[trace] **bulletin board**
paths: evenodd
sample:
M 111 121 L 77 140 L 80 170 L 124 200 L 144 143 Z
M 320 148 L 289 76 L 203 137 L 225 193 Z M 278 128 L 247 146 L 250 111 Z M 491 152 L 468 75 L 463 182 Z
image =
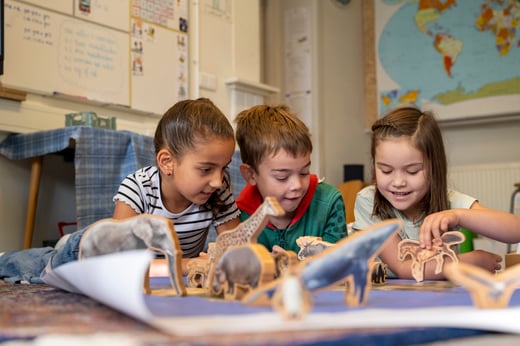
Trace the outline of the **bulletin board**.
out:
M 393 108 L 403 105 L 415 105 L 426 110 L 432 110 L 439 120 L 447 122 L 468 119 L 497 119 L 520 114 L 520 70 L 517 65 L 520 60 L 520 42 L 515 27 L 520 19 L 520 4 L 516 1 L 492 2 L 484 0 L 449 2 L 428 2 L 419 6 L 414 2 L 392 2 L 380 0 L 363 1 L 363 25 L 365 65 L 365 85 L 367 125 Z
M 175 102 L 188 97 L 188 65 L 188 1 L 154 0 L 56 0 L 44 2 L 33 0 L 29 1 L 5 0 L 5 57 L 4 74 L 0 79 L 2 85 L 38 94 L 69 97 L 132 108 L 141 111 L 161 114 Z

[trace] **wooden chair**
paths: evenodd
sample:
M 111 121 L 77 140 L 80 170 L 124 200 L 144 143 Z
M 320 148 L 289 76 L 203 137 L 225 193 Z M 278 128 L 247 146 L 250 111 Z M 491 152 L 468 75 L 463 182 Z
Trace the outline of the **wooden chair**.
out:
M 367 185 L 361 180 L 351 180 L 343 183 L 337 186 L 338 189 L 341 193 L 345 204 L 346 220 L 347 224 L 353 222 L 355 218 L 354 217 L 354 206 L 357 193 Z

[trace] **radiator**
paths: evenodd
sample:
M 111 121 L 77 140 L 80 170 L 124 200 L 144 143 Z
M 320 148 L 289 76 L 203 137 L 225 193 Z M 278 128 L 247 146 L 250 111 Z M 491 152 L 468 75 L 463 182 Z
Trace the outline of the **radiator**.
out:
M 476 198 L 477 198 L 482 205 L 491 208 L 504 211 L 511 211 L 511 202 L 515 189 L 514 184 L 520 183 L 520 162 L 514 162 L 512 163 L 500 163 L 477 165 L 451 166 L 449 170 L 449 174 L 448 185 L 452 188 Z M 520 215 L 520 208 L 519 203 L 514 203 L 517 210 L 513 210 L 515 213 Z

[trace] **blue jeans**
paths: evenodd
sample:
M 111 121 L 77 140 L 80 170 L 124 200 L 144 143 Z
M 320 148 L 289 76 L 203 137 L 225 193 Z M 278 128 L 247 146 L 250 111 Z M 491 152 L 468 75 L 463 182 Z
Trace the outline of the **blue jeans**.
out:
M 64 245 L 58 249 L 52 247 L 34 248 L 23 250 L 7 252 L 0 256 L 0 279 L 4 279 L 7 283 L 43 283 L 40 275 L 49 262 L 52 269 L 61 265 L 78 259 L 79 247 L 80 240 L 86 228 L 71 233 Z

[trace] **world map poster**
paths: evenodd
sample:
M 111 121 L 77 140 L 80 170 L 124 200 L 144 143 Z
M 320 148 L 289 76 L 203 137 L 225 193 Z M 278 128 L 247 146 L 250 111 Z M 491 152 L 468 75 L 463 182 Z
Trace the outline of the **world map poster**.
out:
M 432 110 L 439 120 L 500 116 L 506 114 L 520 114 L 520 0 L 373 0 L 374 48 L 377 113 L 380 117 L 389 110 L 398 106 L 412 104 L 426 110 Z

